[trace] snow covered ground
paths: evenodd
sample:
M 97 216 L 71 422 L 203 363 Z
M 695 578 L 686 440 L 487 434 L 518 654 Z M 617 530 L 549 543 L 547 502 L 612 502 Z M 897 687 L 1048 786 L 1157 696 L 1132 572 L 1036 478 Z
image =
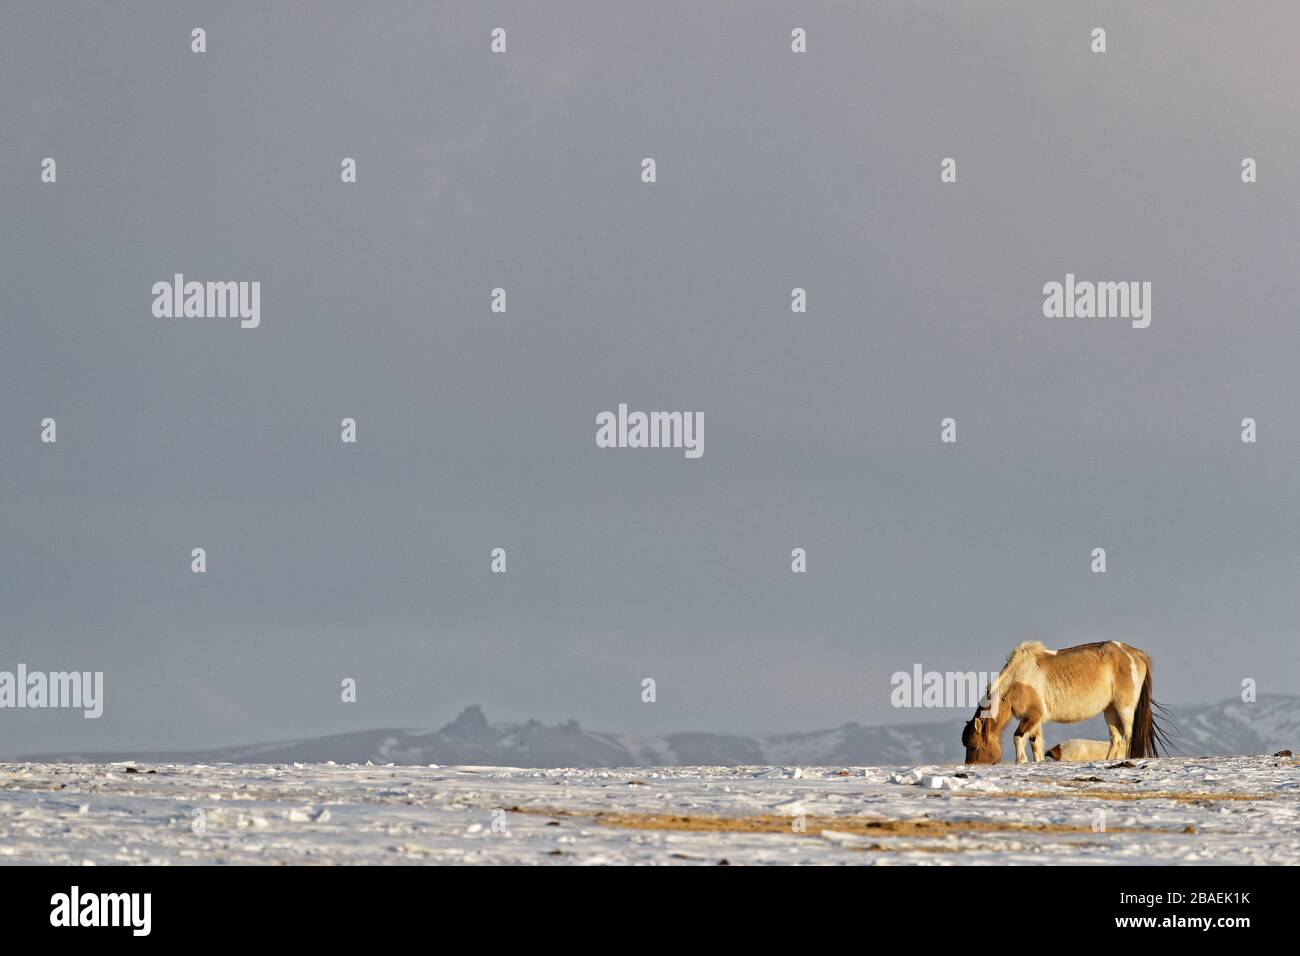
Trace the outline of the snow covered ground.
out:
M 524 770 L 494 767 L 130 764 L 102 764 L 0 763 L 0 862 L 68 864 L 303 863 L 471 863 L 572 864 L 628 863 L 769 864 L 1171 863 L 1294 864 L 1300 861 L 1300 762 L 1289 756 L 1136 760 L 1130 768 L 1110 762 L 979 767 L 682 767 L 651 769 Z

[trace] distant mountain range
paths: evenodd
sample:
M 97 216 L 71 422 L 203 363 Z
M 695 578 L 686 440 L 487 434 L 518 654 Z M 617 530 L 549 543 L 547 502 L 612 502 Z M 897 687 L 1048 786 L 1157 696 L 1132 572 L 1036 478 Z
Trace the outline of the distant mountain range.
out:
M 851 722 L 826 731 L 755 736 L 695 732 L 653 736 L 609 734 L 585 731 L 574 721 L 552 727 L 533 720 L 523 724 L 490 724 L 479 706 L 470 706 L 439 730 L 381 729 L 204 751 L 156 753 L 43 754 L 22 758 L 35 761 L 119 761 L 207 763 L 269 763 L 320 762 L 422 765 L 432 764 L 557 768 L 699 765 L 751 766 L 886 765 L 960 762 L 964 756 L 959 740 L 963 715 L 936 721 L 868 727 Z M 1300 745 L 1300 696 L 1266 695 L 1249 704 L 1236 700 L 1174 710 L 1177 752 L 1192 756 L 1271 753 Z M 1105 725 L 1100 718 L 1079 725 L 1048 725 L 1047 745 L 1068 737 L 1107 739 Z

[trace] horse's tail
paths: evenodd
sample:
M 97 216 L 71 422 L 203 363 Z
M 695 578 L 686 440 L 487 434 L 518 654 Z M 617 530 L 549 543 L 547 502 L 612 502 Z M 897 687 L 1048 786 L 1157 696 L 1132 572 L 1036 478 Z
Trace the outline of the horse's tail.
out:
M 1128 753 L 1128 757 L 1158 757 L 1162 747 L 1167 754 L 1171 748 L 1168 728 L 1164 725 L 1169 722 L 1167 713 L 1152 697 L 1153 674 L 1150 658 L 1144 654 L 1145 676 L 1135 711 Z

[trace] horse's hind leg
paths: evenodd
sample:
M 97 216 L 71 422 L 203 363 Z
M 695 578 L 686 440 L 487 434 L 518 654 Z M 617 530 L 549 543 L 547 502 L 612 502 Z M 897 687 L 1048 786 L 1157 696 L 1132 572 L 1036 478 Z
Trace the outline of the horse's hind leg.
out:
M 1110 743 L 1106 759 L 1120 759 L 1127 756 L 1128 744 L 1128 739 L 1121 716 L 1117 709 L 1113 705 L 1106 708 L 1104 714 L 1108 727 Z M 1131 727 L 1131 716 L 1130 714 L 1129 726 Z
M 1125 757 L 1129 756 L 1130 746 L 1132 735 L 1133 723 L 1135 715 L 1135 706 L 1119 710 L 1119 715 L 1121 724 L 1122 746 L 1121 757 Z

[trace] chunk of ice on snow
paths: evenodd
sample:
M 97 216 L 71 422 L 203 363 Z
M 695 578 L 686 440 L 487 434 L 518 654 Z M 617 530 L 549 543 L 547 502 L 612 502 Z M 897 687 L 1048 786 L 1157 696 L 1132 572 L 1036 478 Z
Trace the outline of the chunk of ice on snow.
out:
M 914 768 L 904 771 L 896 772 L 890 776 L 889 783 L 904 785 L 915 785 L 920 784 L 933 768 L 927 766 L 923 767 Z
M 953 790 L 962 788 L 965 784 L 964 780 L 950 776 L 938 775 L 925 775 L 921 781 L 921 787 L 933 790 Z

